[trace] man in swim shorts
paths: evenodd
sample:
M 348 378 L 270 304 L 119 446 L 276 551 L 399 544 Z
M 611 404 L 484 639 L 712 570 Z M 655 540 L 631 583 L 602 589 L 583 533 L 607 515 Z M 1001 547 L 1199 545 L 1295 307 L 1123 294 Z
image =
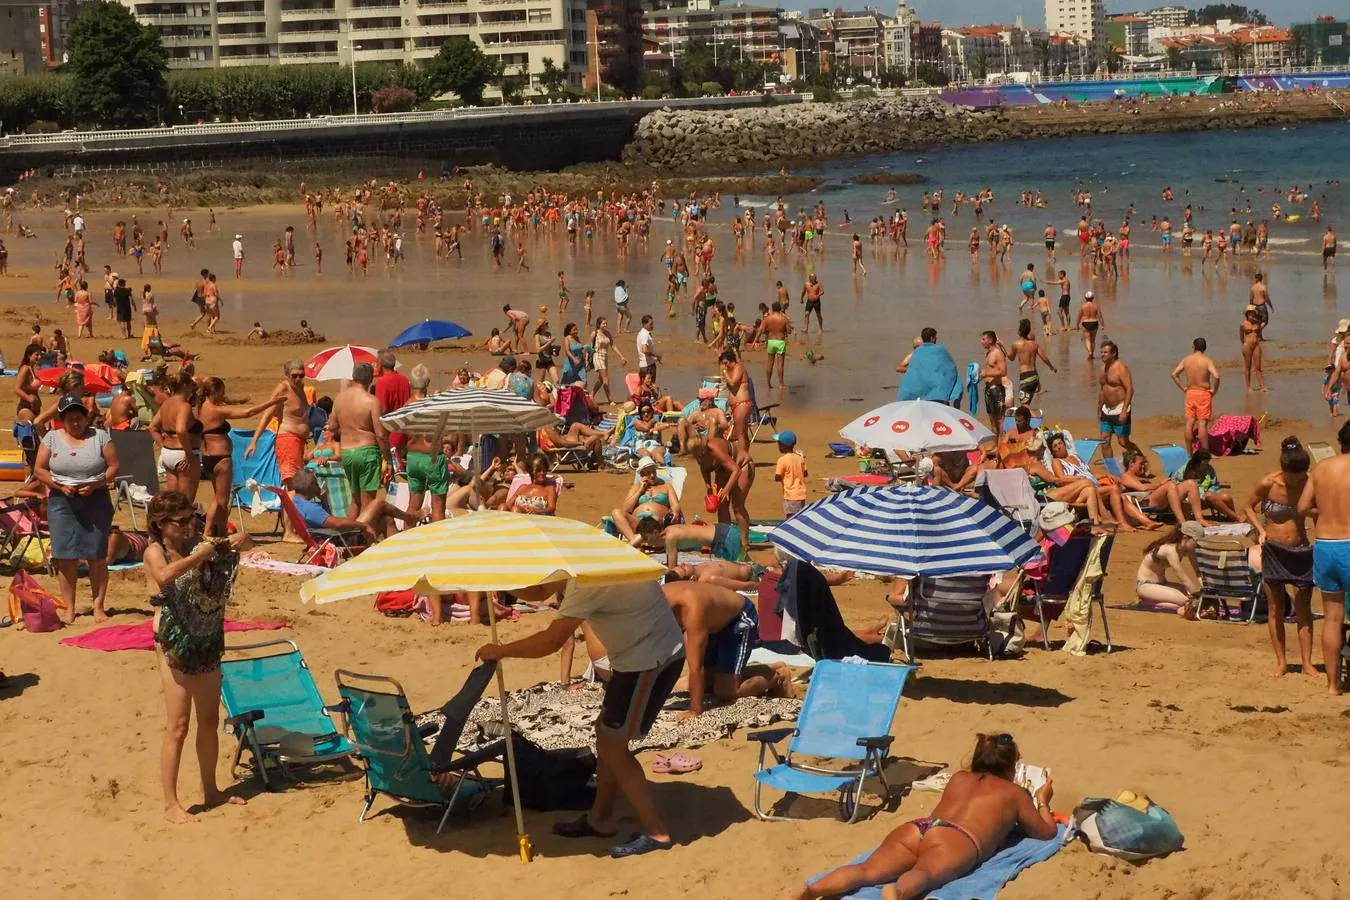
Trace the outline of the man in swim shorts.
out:
M 1137 449 L 1131 439 L 1132 421 L 1133 382 L 1130 370 L 1119 358 L 1118 348 L 1114 341 L 1105 341 L 1101 349 L 1102 368 L 1099 380 L 1099 432 L 1103 441 L 1102 454 L 1104 458 L 1113 456 L 1112 437 L 1118 437 L 1124 449 L 1128 451 Z
M 1030 405 L 1041 390 L 1041 381 L 1038 369 L 1038 362 L 1044 362 L 1053 372 L 1057 370 L 1032 335 L 1032 326 L 1029 319 L 1022 319 L 1019 323 L 1019 338 L 1013 342 L 1011 348 L 1013 356 L 1017 359 L 1019 375 L 1017 401 L 1019 405 Z
M 1204 338 L 1196 338 L 1193 342 L 1193 351 L 1181 360 L 1171 374 L 1172 379 L 1185 396 L 1184 412 L 1186 420 L 1184 429 L 1182 446 L 1189 453 L 1193 447 L 1208 449 L 1208 425 L 1213 416 L 1213 397 L 1219 388 L 1220 376 L 1212 360 L 1206 355 L 1207 343 Z
M 781 388 L 786 388 L 784 369 L 789 335 L 794 331 L 789 317 L 784 313 L 782 303 L 776 300 L 771 307 L 771 311 L 761 320 L 759 337 L 765 341 L 767 357 L 766 362 L 766 375 L 767 387 L 772 388 L 775 368 L 775 362 Z
M 1008 358 L 994 331 L 984 331 L 981 337 L 981 345 L 987 355 L 980 371 L 980 377 L 983 383 L 984 399 L 991 428 L 997 440 L 1002 434 L 1004 414 L 1007 397 L 1006 381 L 1008 373 Z
M 1313 550 L 1313 578 L 1322 595 L 1324 610 L 1322 625 L 1322 647 L 1329 694 L 1342 694 L 1340 675 L 1345 597 L 1350 588 L 1350 422 L 1345 422 L 1338 431 L 1339 455 L 1324 460 L 1313 467 L 1306 487 L 1298 503 L 1298 515 L 1315 517 L 1316 537 Z
M 391 469 L 387 436 L 380 420 L 382 412 L 380 402 L 370 391 L 374 367 L 364 362 L 353 367 L 352 383 L 337 396 L 328 429 L 341 446 L 341 462 L 351 488 L 354 506 L 352 516 L 359 518 L 362 508 L 374 502 Z
M 303 466 L 307 443 L 311 434 L 309 423 L 310 403 L 304 383 L 304 363 L 294 358 L 283 365 L 284 379 L 274 390 L 269 401 L 269 408 L 260 418 L 253 438 L 245 453 L 245 460 L 255 452 L 259 437 L 272 421 L 279 420 L 275 438 L 274 451 L 283 485 L 289 487 L 290 480 Z

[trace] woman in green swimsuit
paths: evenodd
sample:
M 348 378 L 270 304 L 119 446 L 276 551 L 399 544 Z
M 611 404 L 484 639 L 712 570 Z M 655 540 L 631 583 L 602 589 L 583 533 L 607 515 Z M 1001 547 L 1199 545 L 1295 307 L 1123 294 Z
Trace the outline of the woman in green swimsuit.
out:
M 638 468 L 639 478 L 628 493 L 621 507 L 612 510 L 611 519 L 628 542 L 636 547 L 640 542 L 639 529 L 644 521 L 653 520 L 658 524 L 658 531 L 679 518 L 681 511 L 678 497 L 673 487 L 661 478 L 659 467 L 649 458 L 644 458 Z
M 196 821 L 178 799 L 177 783 L 183 747 L 194 708 L 197 716 L 196 745 L 206 808 L 225 803 L 244 804 L 243 798 L 226 796 L 217 785 L 215 771 L 218 752 L 218 713 L 221 685 L 220 662 L 224 647 L 224 607 L 231 588 L 238 559 L 236 551 L 251 543 L 246 533 L 199 541 L 192 502 L 180 492 L 163 492 L 151 502 L 148 513 L 150 540 L 144 554 L 145 569 L 156 594 L 150 602 L 158 607 L 154 621 L 155 643 L 159 654 L 167 716 L 161 751 L 161 776 L 166 820 L 178 824 Z

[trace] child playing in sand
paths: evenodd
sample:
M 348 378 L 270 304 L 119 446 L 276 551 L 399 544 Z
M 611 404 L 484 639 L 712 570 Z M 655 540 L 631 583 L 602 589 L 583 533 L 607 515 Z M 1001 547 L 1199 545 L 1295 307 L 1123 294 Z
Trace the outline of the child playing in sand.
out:
M 260 322 L 255 321 L 252 328 L 246 336 L 246 341 L 250 341 L 256 339 L 261 341 L 267 338 L 268 334 L 262 326 Z
M 300 332 L 302 336 L 309 340 L 315 339 L 315 333 L 309 325 L 307 320 L 302 319 L 300 322 Z

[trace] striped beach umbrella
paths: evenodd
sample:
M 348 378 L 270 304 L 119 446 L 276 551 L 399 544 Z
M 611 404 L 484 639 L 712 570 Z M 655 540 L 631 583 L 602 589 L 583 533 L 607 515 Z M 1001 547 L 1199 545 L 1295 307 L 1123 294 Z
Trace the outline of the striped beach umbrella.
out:
M 981 501 L 946 489 L 910 485 L 877 488 L 861 488 L 835 494 L 813 504 L 775 528 L 768 539 L 794 557 L 820 565 L 835 566 L 879 575 L 930 576 L 1002 572 L 1024 564 L 1039 556 L 1040 548 L 1016 522 Z
M 861 415 L 838 432 L 845 439 L 869 448 L 914 453 L 969 450 L 976 449 L 982 441 L 993 440 L 993 434 L 972 415 L 948 405 L 926 400 L 909 400 L 890 403 Z
M 304 367 L 306 377 L 316 381 L 337 380 L 351 380 L 354 367 L 362 362 L 375 366 L 377 351 L 372 348 L 354 345 L 343 345 L 325 349 L 308 360 Z
M 573 519 L 494 511 L 482 511 L 412 528 L 380 542 L 302 586 L 301 597 L 304 602 L 326 603 L 389 591 L 414 590 L 424 593 L 445 593 L 457 591 L 508 591 L 568 580 L 584 586 L 655 580 L 666 572 L 663 565 L 625 543 L 588 524 Z
M 557 425 L 562 421 L 550 410 L 531 401 L 505 391 L 466 387 L 444 391 L 410 403 L 382 417 L 381 422 L 392 431 L 433 437 L 447 433 L 464 432 L 474 435 L 487 434 L 517 434 Z

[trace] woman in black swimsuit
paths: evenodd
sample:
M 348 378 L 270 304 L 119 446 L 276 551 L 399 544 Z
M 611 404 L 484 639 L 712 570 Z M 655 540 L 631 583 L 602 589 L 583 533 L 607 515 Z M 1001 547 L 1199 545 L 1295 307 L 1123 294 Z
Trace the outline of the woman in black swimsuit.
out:
M 223 380 L 211 376 L 203 381 L 202 390 L 203 399 L 197 413 L 199 424 L 202 428 L 201 478 L 210 481 L 213 491 L 213 497 L 208 509 L 204 534 L 208 537 L 225 536 L 230 504 L 230 494 L 233 476 L 231 428 L 229 418 L 246 418 L 256 416 L 272 404 L 264 403 L 249 407 L 228 405 Z
M 1246 508 L 1246 518 L 1255 527 L 1260 541 L 1263 583 L 1268 602 L 1268 630 L 1277 661 L 1273 676 L 1278 677 L 1287 673 L 1284 620 L 1286 600 L 1292 595 L 1303 675 L 1318 676 L 1312 664 L 1313 621 L 1311 607 L 1312 587 L 1312 549 L 1304 517 L 1297 511 L 1297 505 L 1307 483 L 1311 457 L 1296 436 L 1288 436 L 1281 443 L 1280 470 L 1266 475 L 1258 484 Z

